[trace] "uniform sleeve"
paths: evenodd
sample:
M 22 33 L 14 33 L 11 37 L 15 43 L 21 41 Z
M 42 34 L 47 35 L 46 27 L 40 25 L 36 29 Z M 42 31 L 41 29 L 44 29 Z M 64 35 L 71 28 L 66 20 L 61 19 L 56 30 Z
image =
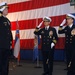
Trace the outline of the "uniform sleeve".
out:
M 13 40 L 12 31 L 11 33 L 11 42 Z
M 34 32 L 35 35 L 41 35 L 41 33 L 42 29 L 38 28 L 36 28 Z
M 63 26 L 60 26 L 58 30 L 58 33 L 61 34 L 65 33 L 66 26 L 63 30 Z
M 58 38 L 58 37 L 55 27 L 54 29 L 53 40 L 52 39 L 53 43 L 55 43 L 56 45 Z
M 13 37 L 11 29 L 11 25 L 10 28 L 10 38 L 11 44 L 12 46 Z

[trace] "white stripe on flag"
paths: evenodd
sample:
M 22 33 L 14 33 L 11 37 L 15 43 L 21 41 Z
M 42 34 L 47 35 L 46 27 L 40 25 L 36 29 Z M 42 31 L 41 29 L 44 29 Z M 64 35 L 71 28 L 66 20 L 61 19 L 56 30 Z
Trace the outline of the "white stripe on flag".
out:
M 70 13 L 75 13 L 75 9 L 74 6 L 70 6 Z
M 36 29 L 27 29 L 25 30 L 19 30 L 20 34 L 20 39 L 34 39 L 34 30 Z M 15 39 L 15 30 L 13 30 L 12 32 L 13 36 L 14 41 Z M 58 34 L 58 36 L 59 37 L 65 37 L 65 35 L 63 34 Z M 57 31 L 57 34 L 58 32 L 58 26 L 54 27 Z
M 51 16 L 49 17 L 57 16 L 64 15 L 70 12 L 70 3 L 65 3 L 67 4 L 63 4 L 55 6 L 48 7 L 36 9 L 24 11 L 16 12 L 10 13 L 6 16 L 11 20 L 9 21 L 16 21 L 17 17 L 18 19 L 19 20 L 27 20 L 32 19 L 41 18 L 45 16 Z M 15 16 L 15 17 L 14 18 L 14 16 Z
M 20 39 L 18 38 L 15 44 L 14 49 L 14 56 L 17 58 L 19 54 L 20 50 Z

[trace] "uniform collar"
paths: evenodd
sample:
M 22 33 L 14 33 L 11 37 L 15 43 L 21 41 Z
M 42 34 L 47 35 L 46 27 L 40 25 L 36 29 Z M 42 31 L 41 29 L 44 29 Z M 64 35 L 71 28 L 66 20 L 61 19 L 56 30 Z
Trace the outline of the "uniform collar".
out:
M 3 15 L 4 19 L 5 18 L 7 17 Z
M 49 25 L 44 27 L 46 28 L 45 29 L 49 30 L 47 29 L 49 29 Z
M 73 24 L 73 23 L 68 26 L 71 28 L 72 28 Z

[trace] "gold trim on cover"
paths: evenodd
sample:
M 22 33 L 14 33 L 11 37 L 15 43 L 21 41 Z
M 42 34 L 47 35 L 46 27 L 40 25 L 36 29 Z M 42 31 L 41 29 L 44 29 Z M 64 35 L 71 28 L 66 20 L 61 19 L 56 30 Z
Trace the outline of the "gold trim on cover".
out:
M 58 30 L 62 30 L 61 26 L 60 28 L 59 26 Z

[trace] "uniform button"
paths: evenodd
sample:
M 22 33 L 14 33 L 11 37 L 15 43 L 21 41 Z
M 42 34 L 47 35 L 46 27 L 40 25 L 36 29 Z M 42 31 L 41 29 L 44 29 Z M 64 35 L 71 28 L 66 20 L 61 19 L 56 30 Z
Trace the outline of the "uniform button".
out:
M 70 43 L 72 43 L 71 40 Z
M 68 38 L 68 35 L 67 36 Z
M 72 37 L 72 36 L 71 35 L 71 37 Z
M 71 38 L 70 40 L 72 40 Z
M 67 41 L 66 43 L 68 43 Z
M 45 44 L 45 43 L 44 42 L 44 44 Z
M 8 34 L 9 34 L 9 33 L 8 32 Z
M 7 26 L 7 24 L 4 25 Z

